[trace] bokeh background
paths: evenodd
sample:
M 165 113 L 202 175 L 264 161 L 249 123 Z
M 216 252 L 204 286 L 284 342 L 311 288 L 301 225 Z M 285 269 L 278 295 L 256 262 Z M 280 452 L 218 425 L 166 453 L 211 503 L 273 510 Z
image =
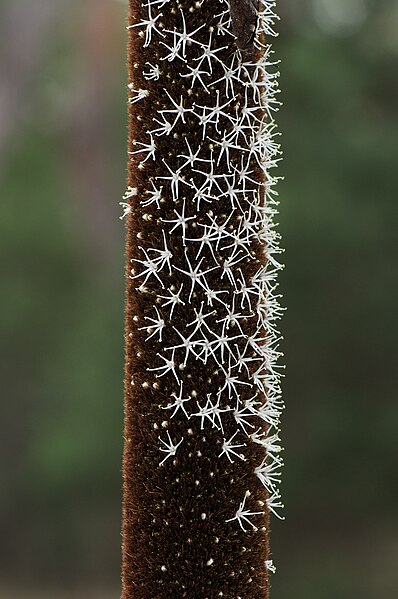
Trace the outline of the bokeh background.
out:
M 123 373 L 124 223 L 119 219 L 126 175 L 126 3 L 114 0 L 3 0 L 0 4 L 0 139 L 1 381 L 0 599 L 117 599 L 119 592 Z M 281 63 L 282 108 L 278 117 L 285 155 L 279 219 L 287 267 L 280 278 L 286 312 L 282 325 L 287 369 L 284 384 L 286 407 L 283 419 L 285 522 L 273 521 L 272 547 L 278 570 L 273 579 L 273 599 L 395 599 L 398 595 L 398 434 L 397 367 L 398 69 L 398 2 L 394 0 L 279 0 L 280 34 L 274 46 Z

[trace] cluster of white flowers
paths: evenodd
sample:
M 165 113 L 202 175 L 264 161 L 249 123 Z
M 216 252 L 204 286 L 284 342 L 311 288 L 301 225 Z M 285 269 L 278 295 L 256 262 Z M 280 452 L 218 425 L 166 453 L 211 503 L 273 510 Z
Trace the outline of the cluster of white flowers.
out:
M 260 51 L 246 54 L 236 47 L 230 53 L 223 52 L 231 43 L 228 0 L 221 0 L 217 27 L 201 24 L 190 31 L 188 14 L 200 8 L 200 1 L 186 11 L 172 3 L 181 24 L 170 31 L 162 23 L 162 12 L 172 0 L 148 0 L 146 19 L 132 25 L 147 47 L 156 42 L 156 52 L 144 68 L 143 76 L 148 82 L 148 90 L 131 88 L 130 102 L 137 104 L 144 98 L 149 99 L 153 80 L 161 88 L 164 65 L 171 61 L 178 65 L 180 77 L 188 82 L 186 97 L 164 89 L 164 104 L 153 112 L 153 127 L 146 131 L 147 140 L 135 141 L 132 153 L 140 158 L 139 168 L 151 168 L 152 161 L 164 161 L 163 176 L 148 177 L 148 189 L 139 194 L 143 220 L 151 218 L 146 209 L 159 210 L 165 194 L 175 203 L 174 216 L 160 220 L 164 228 L 158 247 L 140 248 L 142 255 L 132 263 L 131 277 L 139 282 L 141 291 L 145 293 L 147 281 L 155 279 L 163 290 L 151 314 L 140 328 L 147 331 L 147 338 L 157 342 L 158 364 L 146 369 L 177 387 L 172 402 L 163 407 L 172 419 L 180 416 L 199 419 L 201 429 L 215 427 L 221 436 L 219 460 L 245 461 L 245 448 L 252 442 L 264 448 L 264 459 L 253 472 L 267 491 L 267 508 L 277 516 L 282 506 L 278 490 L 281 462 L 278 432 L 282 408 L 278 320 L 282 313 L 277 290 L 277 274 L 283 266 L 277 259 L 281 251 L 273 217 L 277 214 L 278 196 L 275 186 L 279 178 L 270 174 L 281 158 L 273 116 L 278 107 L 278 73 L 268 38 L 274 36 L 275 0 L 259 0 L 259 13 L 254 44 Z M 225 380 L 216 392 L 197 399 L 184 375 L 194 363 L 202 363 Z M 255 529 L 255 517 L 265 512 L 250 510 L 245 503 L 253 492 L 248 490 L 228 522 L 237 522 L 242 530 Z M 172 160 L 157 153 L 158 140 L 165 137 L 181 140 L 182 153 Z M 183 438 L 173 442 L 168 431 L 166 440 L 160 436 L 161 465 L 183 449 Z M 193 316 L 183 331 L 175 325 L 178 311 L 189 307 Z M 178 238 L 184 249 L 176 265 L 170 240 Z M 188 124 L 186 138 L 175 132 L 189 122 L 201 133 L 191 139 Z M 166 329 L 173 329 L 179 341 L 172 346 L 163 342 Z M 181 287 L 166 286 L 164 276 L 177 272 Z M 224 435 L 225 418 L 233 419 L 237 429 L 233 435 Z M 216 271 L 220 287 L 211 286 L 208 274 Z M 221 201 L 229 207 L 221 211 L 217 205 Z M 134 195 L 130 188 L 124 199 L 128 200 Z M 270 561 L 266 565 L 271 572 L 275 568 Z M 194 58 L 189 58 L 191 48 L 195 49 Z M 263 256 L 259 257 L 259 247 L 263 247 Z M 196 102 L 199 88 L 201 103 Z M 247 323 L 253 334 L 247 334 Z M 128 204 L 122 203 L 126 214 Z

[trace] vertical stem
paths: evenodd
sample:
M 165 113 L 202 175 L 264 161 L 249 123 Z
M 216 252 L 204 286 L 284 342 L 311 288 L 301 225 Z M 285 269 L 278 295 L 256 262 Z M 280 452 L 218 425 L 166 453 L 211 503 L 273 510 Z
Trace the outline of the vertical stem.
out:
M 124 203 L 127 216 L 125 414 L 122 599 L 233 598 L 268 598 L 269 572 L 273 570 L 269 547 L 269 517 L 281 507 L 278 490 L 281 463 L 278 430 L 282 404 L 277 361 L 279 336 L 275 324 L 280 315 L 276 276 L 282 266 L 275 257 L 280 251 L 273 221 L 276 210 L 275 178 L 269 174 L 280 153 L 271 112 L 276 108 L 277 77 L 267 39 L 273 34 L 274 2 L 261 0 L 259 9 L 251 2 L 229 3 L 225 0 L 166 0 L 130 1 L 128 61 L 129 73 L 129 184 Z

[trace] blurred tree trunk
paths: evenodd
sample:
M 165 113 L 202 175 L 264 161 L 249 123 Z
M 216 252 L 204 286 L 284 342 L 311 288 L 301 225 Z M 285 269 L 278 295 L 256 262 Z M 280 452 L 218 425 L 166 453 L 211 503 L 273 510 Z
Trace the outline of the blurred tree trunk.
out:
M 0 5 L 0 71 L 2 75 L 2 83 L 0 87 L 0 165 L 5 151 L 9 153 L 10 145 L 15 137 L 17 129 L 29 113 L 32 104 L 31 99 L 36 88 L 40 85 L 39 69 L 47 52 L 48 40 L 53 27 L 63 10 L 66 0 L 40 0 L 35 2 L 34 10 L 27 11 L 26 0 L 14 0 Z

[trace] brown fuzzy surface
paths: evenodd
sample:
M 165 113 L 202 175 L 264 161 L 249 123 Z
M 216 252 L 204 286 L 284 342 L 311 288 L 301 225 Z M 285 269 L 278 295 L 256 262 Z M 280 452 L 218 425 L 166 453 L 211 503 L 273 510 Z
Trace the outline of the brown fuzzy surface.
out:
M 245 461 L 238 460 L 233 463 L 220 457 L 222 437 L 217 429 L 205 426 L 202 430 L 200 418 L 187 419 L 180 410 L 173 419 L 165 408 L 170 402 L 172 393 L 178 393 L 178 384 L 172 376 L 158 377 L 147 369 L 161 366 L 157 351 L 182 342 L 173 327 L 188 334 L 187 324 L 194 319 L 194 308 L 199 309 L 205 297 L 196 289 L 189 303 L 189 288 L 184 274 L 176 270 L 162 272 L 163 287 L 153 276 L 140 289 L 141 279 L 131 278 L 135 260 L 143 260 L 142 248 L 161 248 L 163 228 L 176 266 L 186 268 L 185 251 L 195 264 L 196 246 L 183 245 L 181 236 L 170 233 L 171 225 L 162 221 L 175 218 L 174 208 L 182 208 L 167 192 L 159 206 L 143 207 L 139 202 L 151 188 L 151 178 L 169 175 L 161 156 L 177 166 L 181 160 L 178 156 L 186 151 L 185 138 L 194 146 L 203 136 L 193 116 L 189 115 L 175 127 L 175 135 L 157 137 L 156 161 L 147 160 L 142 169 L 139 165 L 142 155 L 129 155 L 128 172 L 129 185 L 137 189 L 127 221 L 126 265 L 125 356 L 125 398 L 122 599 L 268 599 L 270 583 L 263 562 L 269 559 L 269 515 L 264 504 L 268 496 L 253 470 L 264 458 L 263 450 L 240 432 L 235 441 L 245 444 Z M 173 97 L 183 97 L 200 105 L 209 101 L 209 95 L 199 86 L 193 89 L 194 98 L 188 98 L 189 81 L 181 77 L 176 62 L 162 62 L 163 73 L 160 81 L 147 81 L 142 75 L 146 62 L 156 63 L 156 44 L 144 47 L 137 27 L 129 30 L 128 55 L 129 79 L 136 89 L 150 89 L 150 94 L 139 102 L 129 105 L 129 151 L 134 150 L 136 141 L 147 142 L 146 130 L 153 128 L 153 120 L 157 110 L 171 108 L 165 89 L 169 90 Z M 192 408 L 205 402 L 207 394 L 216 393 L 223 381 L 218 368 L 190 358 L 181 373 L 186 391 L 192 394 Z M 204 23 L 211 27 L 221 9 L 218 0 L 207 0 L 190 14 L 187 9 L 196 4 L 189 0 L 178 5 L 174 0 L 162 8 L 164 27 L 171 30 L 182 23 L 178 7 L 183 5 L 190 31 Z M 192 199 L 192 190 L 182 184 L 181 195 L 187 199 L 186 214 L 205 224 L 208 209 L 223 222 L 230 214 L 230 205 L 226 199 L 213 205 L 202 204 L 199 215 Z M 246 505 L 253 511 L 266 512 L 255 517 L 256 527 L 243 531 L 236 522 L 225 522 L 234 515 L 248 488 L 251 492 Z M 173 439 L 184 438 L 184 449 L 160 466 L 159 437 L 168 431 Z M 185 305 L 177 305 L 171 323 L 159 299 L 173 284 L 177 290 L 183 284 Z M 155 304 L 166 323 L 162 342 L 155 338 L 147 340 L 145 316 L 152 316 Z M 264 261 L 264 247 L 259 243 L 252 245 L 252 254 L 241 266 L 249 278 Z M 226 299 L 231 292 L 227 279 L 220 280 L 220 273 L 215 269 L 207 274 L 207 280 L 213 289 L 224 290 Z M 133 25 L 147 16 L 140 1 L 131 0 L 129 24 Z M 237 430 L 233 417 L 226 413 L 224 422 L 225 438 L 231 437 Z M 211 265 L 211 253 L 206 247 L 202 252 L 204 269 Z M 218 308 L 208 321 L 214 327 L 223 314 Z M 254 333 L 252 319 L 242 323 L 248 336 Z M 209 125 L 208 138 L 221 137 L 213 125 Z M 188 224 L 187 237 L 199 236 L 198 230 Z M 188 48 L 188 61 L 195 57 L 198 50 L 193 46 Z M 242 386 L 242 397 L 252 396 L 252 388 Z M 236 229 L 240 224 L 233 214 L 229 225 Z M 264 174 L 254 165 L 254 175 L 260 181 Z M 238 165 L 239 150 L 230 159 Z M 222 160 L 216 170 L 220 173 L 225 166 Z M 220 66 L 213 79 L 224 74 Z M 225 46 L 225 39 L 220 37 L 216 42 Z M 231 52 L 233 42 L 229 41 L 229 47 L 223 53 Z M 236 103 L 242 90 L 237 85 Z M 180 364 L 185 354 L 183 350 L 179 355 Z M 209 32 L 203 30 L 204 43 Z M 214 308 L 204 306 L 207 313 Z

